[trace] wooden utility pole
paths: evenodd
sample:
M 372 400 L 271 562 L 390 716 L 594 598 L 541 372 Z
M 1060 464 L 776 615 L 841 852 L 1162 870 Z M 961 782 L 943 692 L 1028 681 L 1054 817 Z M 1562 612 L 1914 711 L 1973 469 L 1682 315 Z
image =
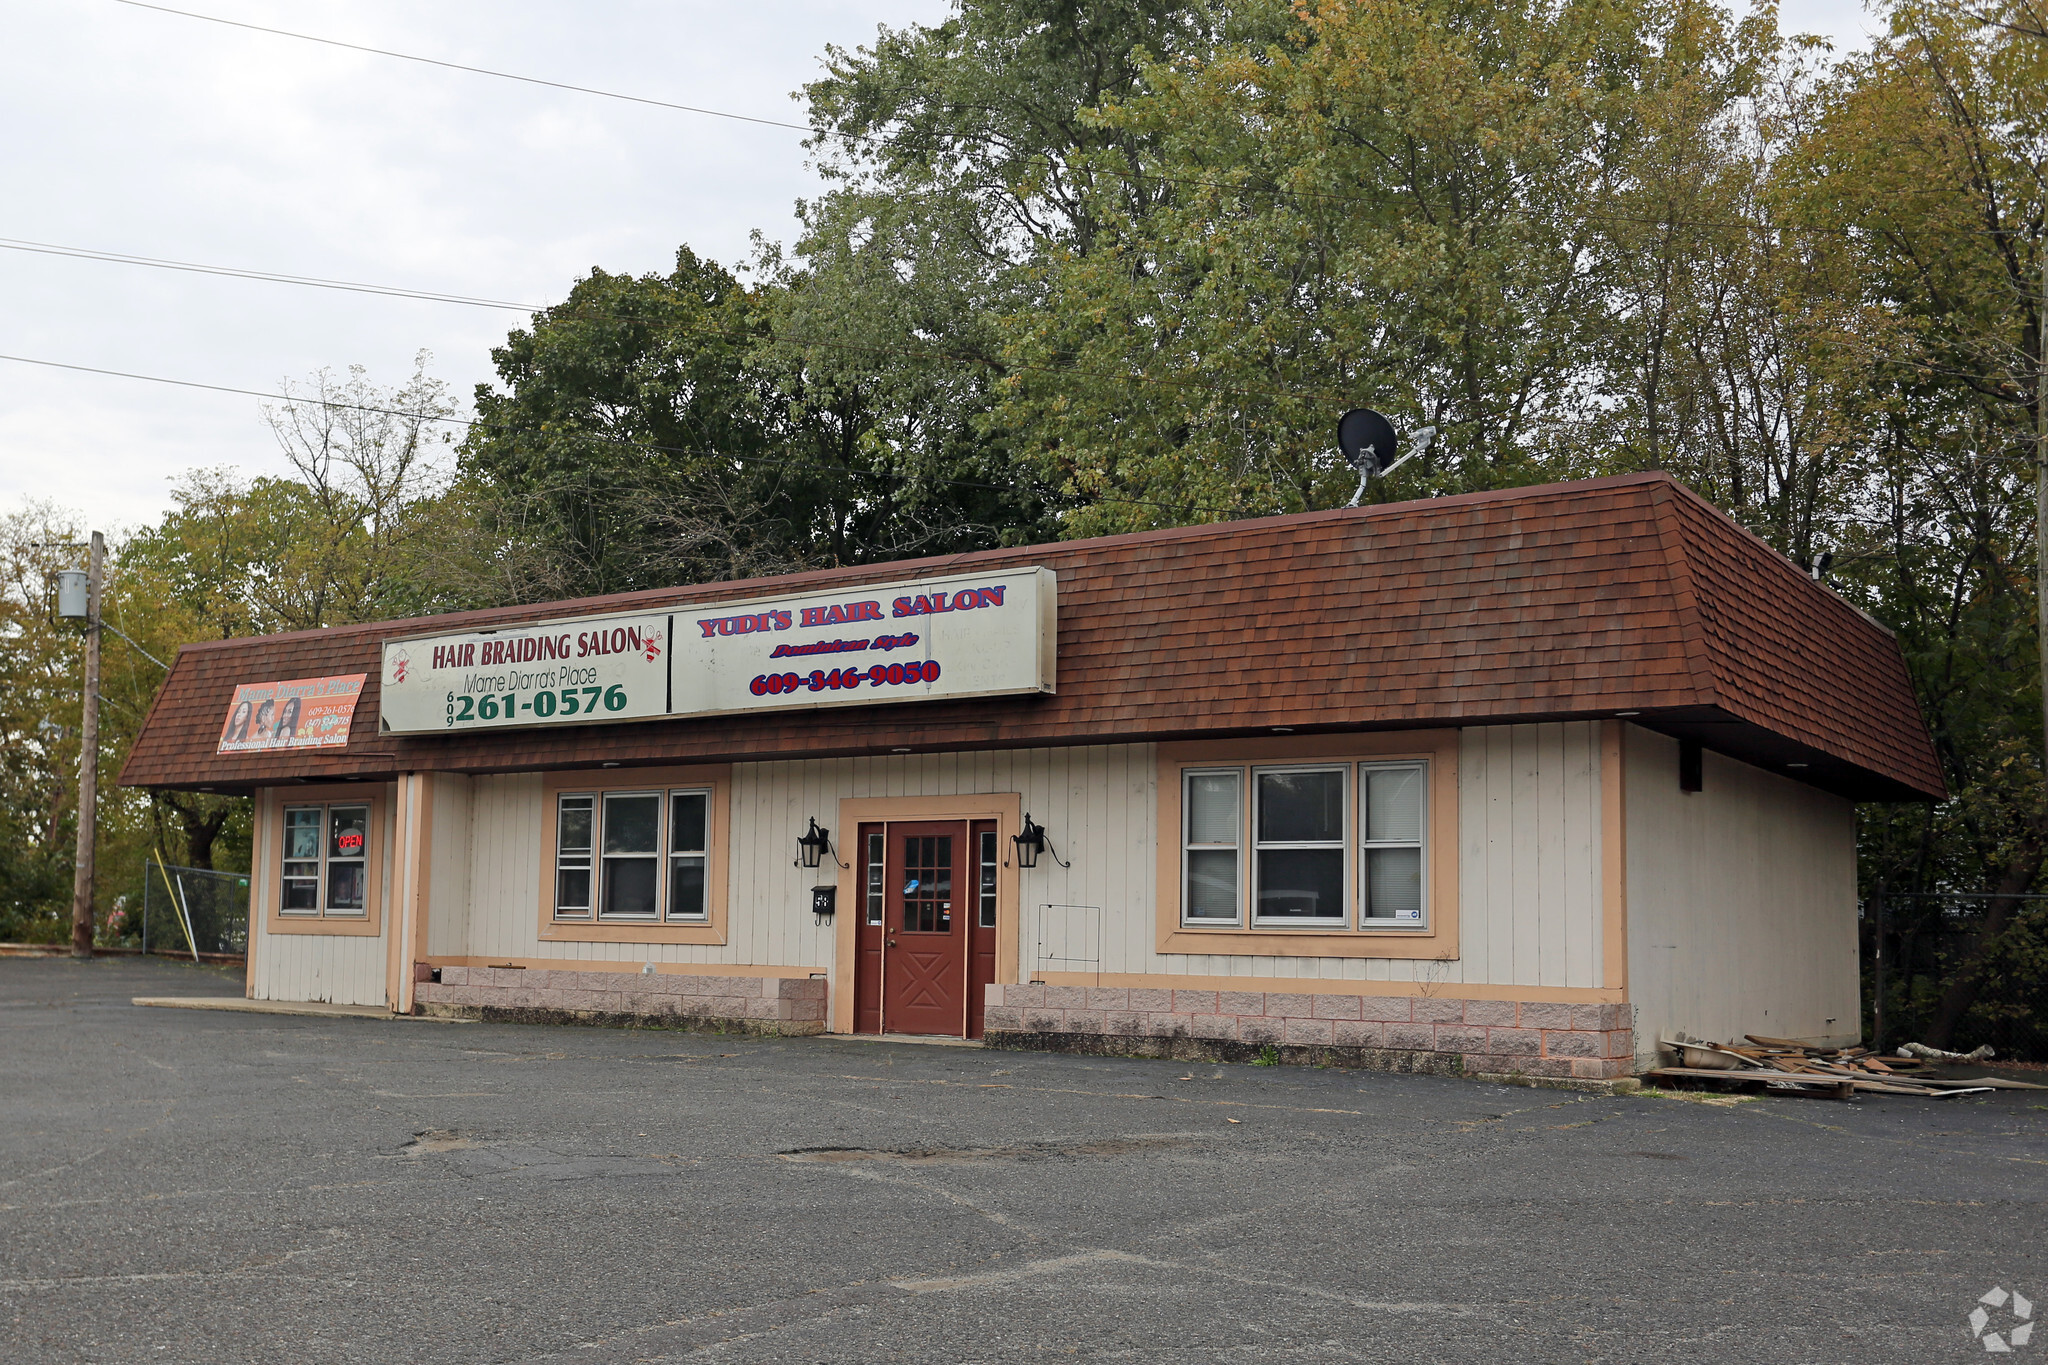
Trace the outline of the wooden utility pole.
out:
M 100 619 L 105 545 L 102 533 L 93 531 L 90 540 L 78 812 L 72 916 L 72 956 L 87 959 L 93 955 L 95 850 L 101 643 Z
M 2044 730 L 2044 781 L 2048 781 L 2048 228 L 2037 236 L 2041 259 L 2041 288 L 2035 320 L 2036 346 L 2036 414 L 2037 436 L 2036 469 L 2037 604 L 2037 631 Z

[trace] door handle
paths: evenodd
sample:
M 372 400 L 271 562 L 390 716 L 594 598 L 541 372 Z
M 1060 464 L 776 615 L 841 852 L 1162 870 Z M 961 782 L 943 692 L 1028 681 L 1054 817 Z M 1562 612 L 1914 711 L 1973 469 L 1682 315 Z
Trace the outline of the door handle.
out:
M 892 939 L 887 941 L 887 946 L 893 947 L 897 945 L 896 941 Z

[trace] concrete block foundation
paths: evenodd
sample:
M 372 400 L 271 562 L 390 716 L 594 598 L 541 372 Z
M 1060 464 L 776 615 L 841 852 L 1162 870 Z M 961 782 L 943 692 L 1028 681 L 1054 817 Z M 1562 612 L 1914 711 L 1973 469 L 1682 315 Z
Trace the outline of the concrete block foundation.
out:
M 440 982 L 422 981 L 415 988 L 415 1001 L 422 1014 L 530 1023 L 578 1023 L 614 1026 L 688 1028 L 778 1036 L 811 1035 L 826 1031 L 827 983 L 823 979 L 613 971 L 581 971 L 487 967 L 443 967 Z
M 1622 1003 L 1578 1004 L 1319 993 L 1133 990 L 1114 993 L 1125 1007 L 1106 1010 L 1112 992 L 1032 984 L 989 986 L 984 1022 L 988 1047 L 1214 1061 L 1272 1061 L 1412 1073 L 1469 1075 L 1562 1082 L 1608 1082 L 1634 1071 L 1633 1007 Z

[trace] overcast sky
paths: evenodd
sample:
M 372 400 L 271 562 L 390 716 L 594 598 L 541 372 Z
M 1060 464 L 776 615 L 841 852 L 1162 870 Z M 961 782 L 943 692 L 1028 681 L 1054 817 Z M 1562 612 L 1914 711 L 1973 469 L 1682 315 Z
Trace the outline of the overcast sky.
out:
M 555 302 L 591 266 L 634 273 L 667 268 L 679 243 L 731 265 L 750 255 L 749 231 L 787 240 L 794 201 L 816 190 L 796 133 L 503 81 L 207 23 L 106 0 L 0 0 L 0 238 L 531 303 Z M 384 0 L 172 0 L 194 12 L 650 98 L 801 122 L 791 91 L 818 74 L 825 45 L 865 43 L 878 27 L 941 19 L 949 0 L 670 0 L 438 0 L 433 6 Z M 420 349 L 466 400 L 517 314 L 0 250 L 0 354 L 266 391 L 320 369 L 362 364 L 379 384 L 401 383 Z M 0 361 L 0 513 L 43 498 L 80 511 L 109 532 L 155 519 L 180 472 L 208 465 L 271 473 L 282 466 L 255 399 Z M 1783 0 L 1782 24 L 1860 47 L 1869 21 L 1856 0 Z

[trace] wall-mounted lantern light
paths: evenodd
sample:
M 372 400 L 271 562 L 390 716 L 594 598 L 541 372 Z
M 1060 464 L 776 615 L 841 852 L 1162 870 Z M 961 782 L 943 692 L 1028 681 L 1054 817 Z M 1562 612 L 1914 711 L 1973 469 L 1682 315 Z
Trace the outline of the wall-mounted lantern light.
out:
M 831 860 L 835 866 L 845 868 L 851 865 L 840 862 L 830 843 L 830 830 L 819 826 L 813 816 L 808 821 L 808 830 L 798 839 L 799 853 L 798 865 L 808 869 L 814 869 L 820 866 L 828 853 L 832 854 Z
M 1052 846 L 1044 828 L 1036 823 L 1027 812 L 1025 816 L 1022 831 L 1012 836 L 1016 851 L 1017 865 L 1023 869 L 1035 868 L 1040 854 L 1050 850 L 1055 861 L 1064 868 L 1072 866 L 1060 857 Z

